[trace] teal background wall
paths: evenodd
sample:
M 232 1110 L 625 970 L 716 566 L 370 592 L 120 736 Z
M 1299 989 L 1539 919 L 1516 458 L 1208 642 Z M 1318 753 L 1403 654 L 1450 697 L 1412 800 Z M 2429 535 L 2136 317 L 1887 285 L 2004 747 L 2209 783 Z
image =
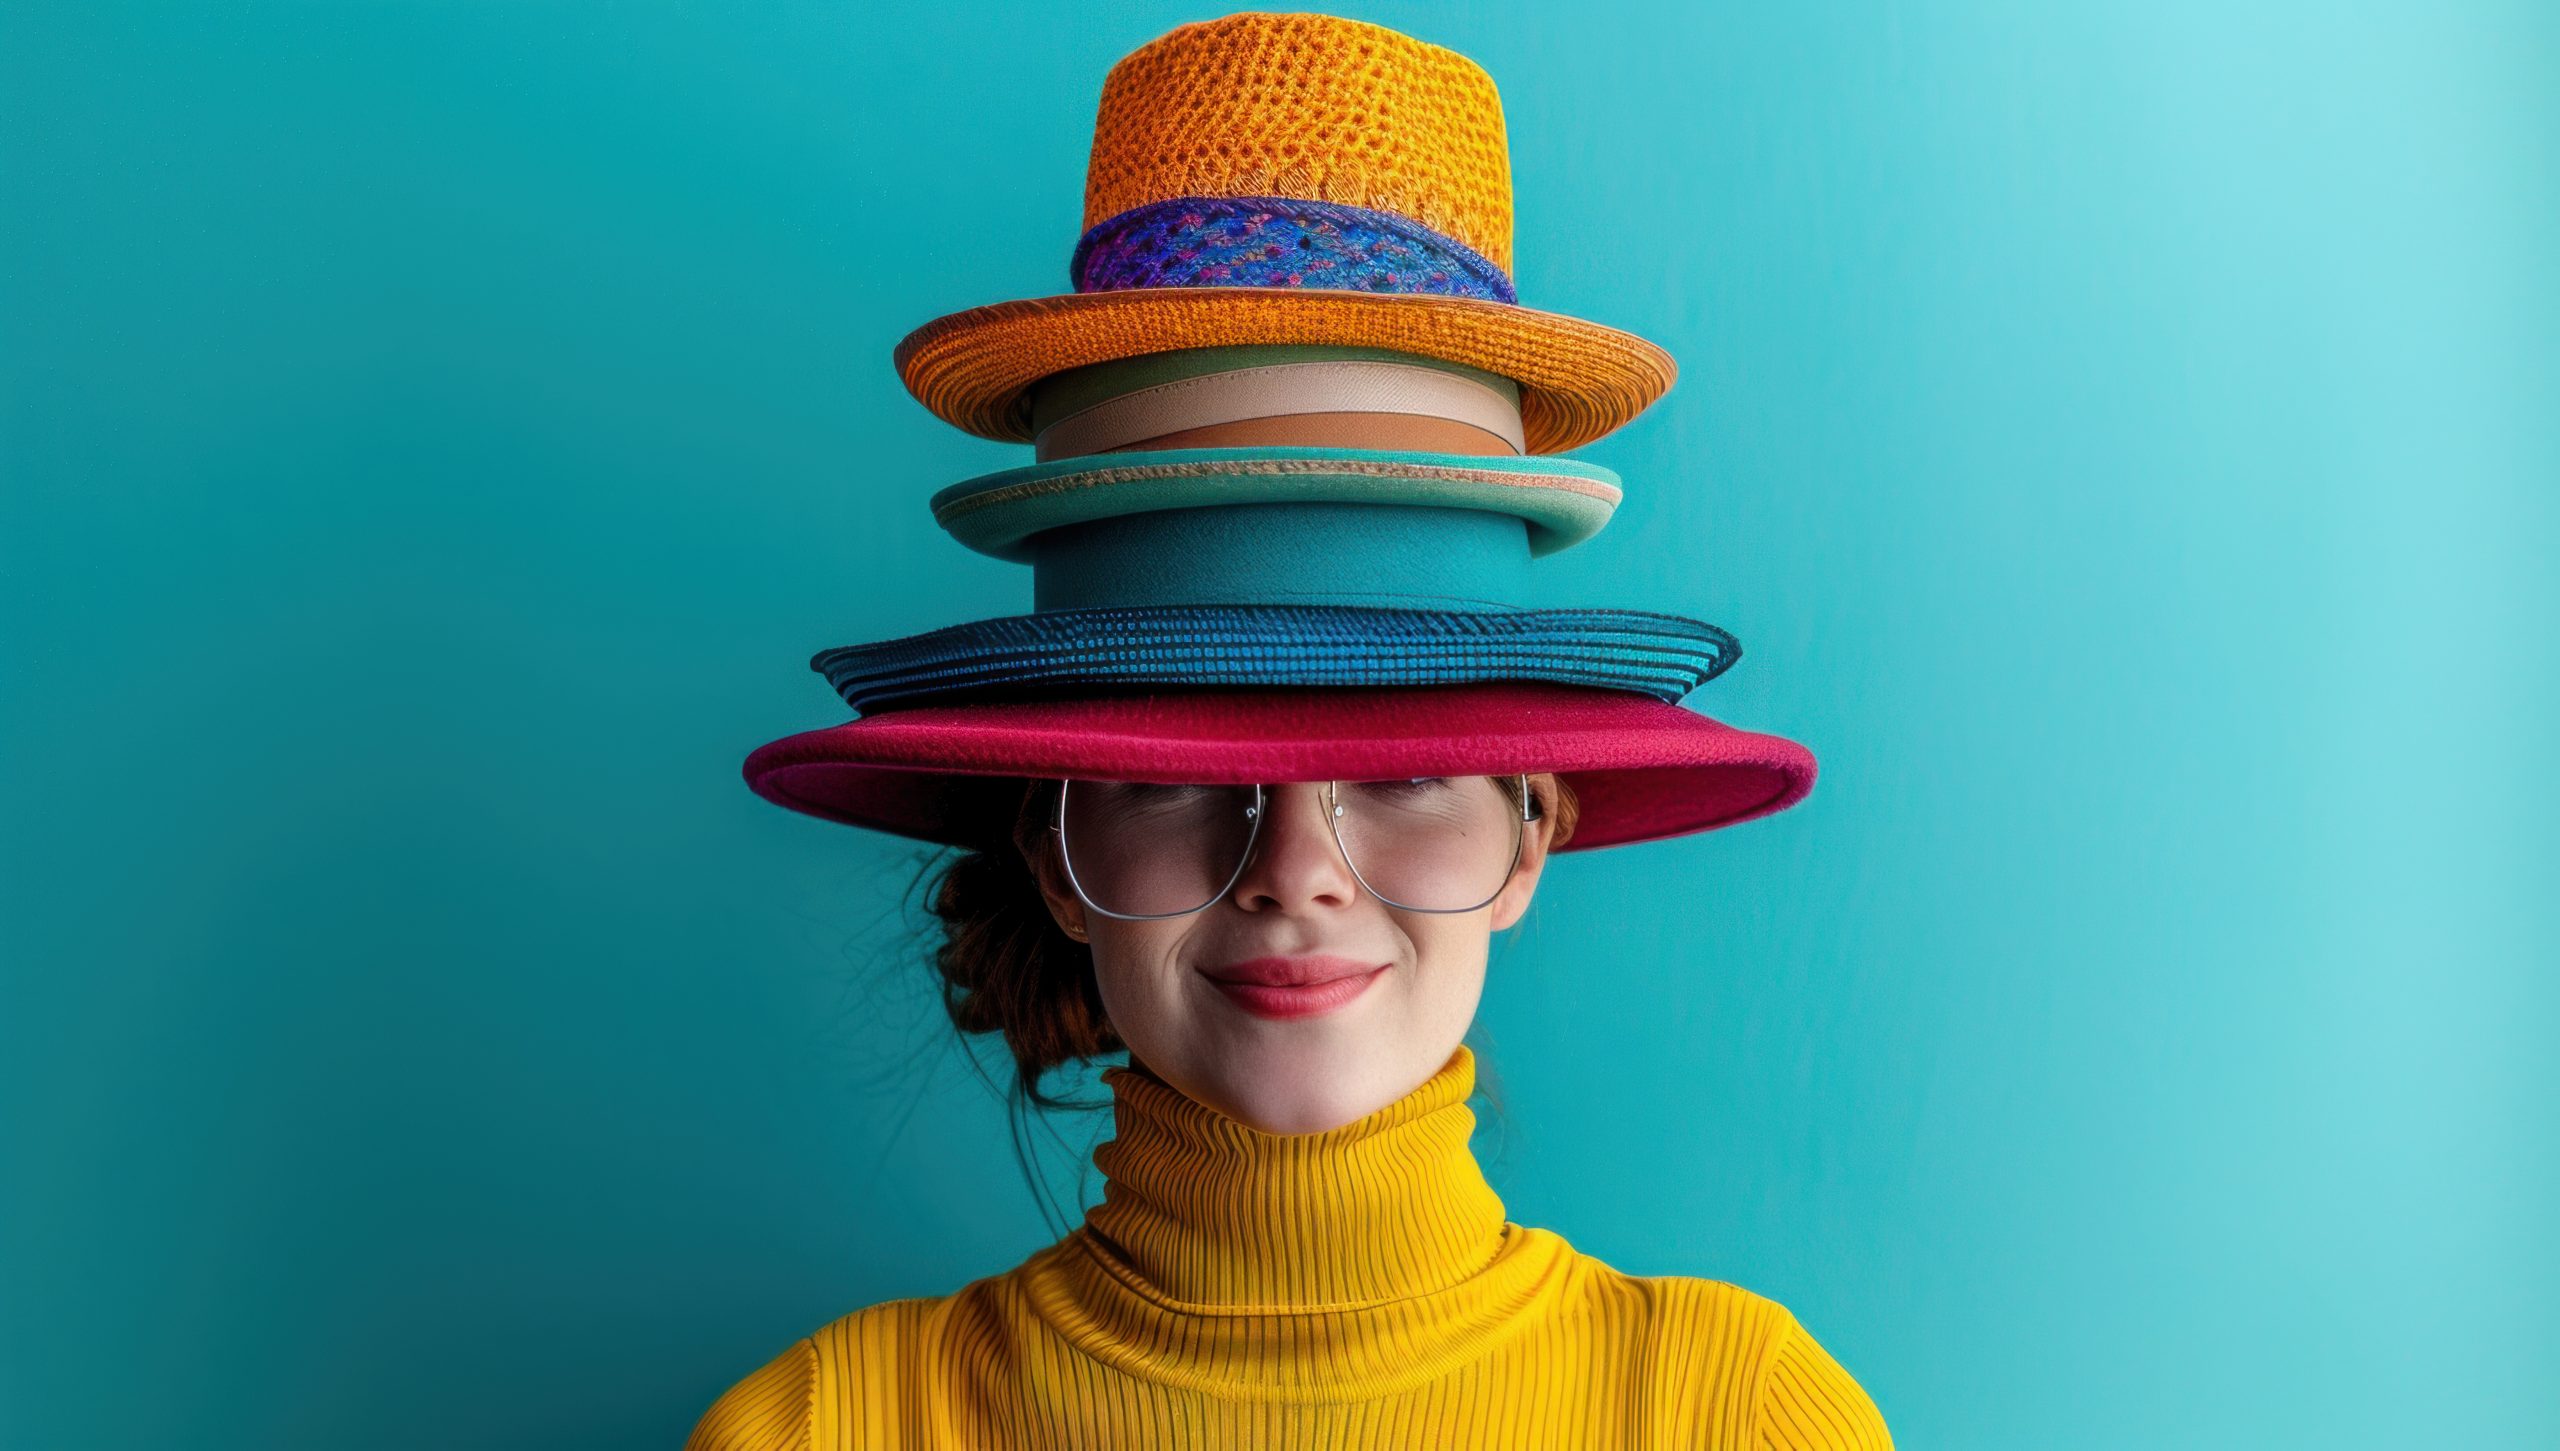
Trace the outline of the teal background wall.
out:
M 1748 656 L 1689 704 L 1811 743 L 1825 775 L 1803 807 L 1734 831 L 1561 861 L 1529 923 L 1499 945 L 1480 1037 L 1504 1107 L 1478 1143 L 1512 1211 L 1629 1271 L 1726 1278 L 1788 1303 L 1873 1393 L 1906 1448 L 2550 1446 L 2555 1404 L 2554 805 L 2560 24 L 2529 4 L 1467 4 L 1353 10 L 1475 56 L 1503 88 L 1515 163 L 1523 299 L 1647 332 L 1682 361 L 1677 390 L 1586 456 L 1630 481 L 1612 528 L 1541 567 L 1553 601 L 1662 607 L 1726 624 Z M 717 1391 L 826 1319 L 1006 1269 L 1051 1236 L 923 977 L 913 849 L 767 807 L 737 777 L 751 746 L 841 717 L 809 653 L 1028 606 L 1028 576 L 940 537 L 926 495 L 1023 455 L 936 424 L 895 383 L 891 343 L 939 312 L 1061 288 L 1099 83 L 1115 57 L 1209 8 L 1165 5 L 19 4 L 0 33 L 0 1443 L 13 1448 L 673 1447 Z M 1070 1122 L 1048 1153 L 1062 1195 L 1091 1136 Z

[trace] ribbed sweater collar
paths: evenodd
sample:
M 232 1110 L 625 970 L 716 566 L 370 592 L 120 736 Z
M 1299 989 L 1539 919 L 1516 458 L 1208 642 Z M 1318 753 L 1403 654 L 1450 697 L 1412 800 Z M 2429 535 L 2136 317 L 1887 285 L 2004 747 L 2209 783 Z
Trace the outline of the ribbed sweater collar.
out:
M 1474 1056 L 1463 1044 L 1435 1075 L 1398 1100 L 1332 1130 L 1296 1135 L 1267 1134 L 1202 1104 L 1142 1069 L 1115 1066 L 1103 1075 L 1113 1097 L 1115 1136 L 1093 1152 L 1106 1181 L 1104 1201 L 1087 1215 L 1086 1232 L 1138 1280 L 1169 1301 L 1205 1307 L 1346 1308 L 1420 1295 L 1458 1283 L 1486 1268 L 1503 1245 L 1506 1212 L 1468 1146 L 1475 1117 L 1466 1102 L 1475 1084 Z
M 1106 1177 L 1104 1200 L 1076 1230 L 1027 1261 L 1002 1282 L 1025 1309 L 1092 1359 L 1133 1376 L 1227 1398 L 1276 1403 L 1350 1403 L 1418 1388 L 1522 1334 L 1564 1301 L 1580 1260 L 1561 1237 L 1511 1223 L 1468 1148 L 1475 1061 L 1463 1046 L 1440 1071 L 1406 1096 L 1352 1123 L 1310 1135 L 1268 1135 L 1208 1108 L 1141 1070 L 1107 1069 L 1117 1134 L 1093 1154 Z

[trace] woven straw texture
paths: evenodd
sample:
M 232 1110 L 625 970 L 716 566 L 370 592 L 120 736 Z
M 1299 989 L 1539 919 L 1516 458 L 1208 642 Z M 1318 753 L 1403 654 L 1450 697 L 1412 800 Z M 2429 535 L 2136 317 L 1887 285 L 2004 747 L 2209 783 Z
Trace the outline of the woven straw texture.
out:
M 1377 25 L 1320 15 L 1245 13 L 1179 27 L 1123 58 L 1105 77 L 1087 176 L 1084 228 L 1146 204 L 1183 196 L 1290 196 L 1400 213 L 1464 243 L 1508 272 L 1512 264 L 1512 188 L 1500 100 L 1491 77 L 1466 56 Z
M 1633 418 L 1672 387 L 1677 369 L 1669 354 L 1641 338 L 1566 315 L 1471 298 L 1247 287 L 1187 287 L 1064 295 L 994 304 L 939 318 L 912 332 L 895 350 L 895 364 L 910 392 L 936 415 L 976 436 L 1024 443 L 1032 439 L 1029 387 L 1043 376 L 1070 368 L 1166 350 L 1253 344 L 1320 343 L 1391 348 L 1473 366 L 1519 382 L 1524 439 L 1531 454 L 1560 453 L 1600 438 Z
M 949 702 L 992 689 L 1115 684 L 1306 686 L 1427 685 L 1490 680 L 1542 680 L 1646 694 L 1671 704 L 1730 667 L 1740 655 L 1739 641 L 1715 625 L 1657 612 L 1608 608 L 1468 611 L 1259 604 L 1110 607 L 1057 611 L 976 621 L 897 639 L 820 651 L 810 662 L 858 714 L 909 701 Z

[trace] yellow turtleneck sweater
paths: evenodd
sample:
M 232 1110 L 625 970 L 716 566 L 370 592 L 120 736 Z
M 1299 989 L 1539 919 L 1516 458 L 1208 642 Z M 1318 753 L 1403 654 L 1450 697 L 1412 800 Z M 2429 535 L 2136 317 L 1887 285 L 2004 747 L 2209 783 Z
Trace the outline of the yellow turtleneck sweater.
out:
M 1108 1068 L 1116 1137 L 1094 1150 L 1107 1190 L 1080 1228 L 1011 1269 L 944 1296 L 889 1301 L 844 1316 L 796 1342 L 717 1399 L 695 1427 L 686 1451 L 886 1451 L 890 1448 L 1523 1448 L 1729 1448 L 1733 1451 L 1890 1451 L 1888 1430 L 1869 1396 L 1781 1304 L 1719 1280 L 1624 1275 L 1548 1231 L 1510 1223 L 1470 1150 L 1475 1059 L 1462 1045 L 1444 1068 L 1407 1096 L 1340 1128 L 1304 1135 L 1267 1135 L 1201 1104 L 1141 1069 Z

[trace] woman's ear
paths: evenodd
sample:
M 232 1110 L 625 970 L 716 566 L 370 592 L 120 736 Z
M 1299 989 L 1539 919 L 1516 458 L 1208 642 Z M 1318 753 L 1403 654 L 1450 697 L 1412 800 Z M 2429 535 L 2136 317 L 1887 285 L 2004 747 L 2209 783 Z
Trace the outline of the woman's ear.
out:
M 1538 818 L 1524 823 L 1520 854 L 1509 880 L 1492 904 L 1491 931 L 1501 931 L 1515 924 L 1527 911 L 1546 862 L 1554 825 L 1551 811 L 1541 811 Z
M 1063 934 L 1079 942 L 1088 941 L 1086 915 L 1082 902 L 1060 871 L 1054 848 L 1055 837 L 1045 832 L 1035 840 L 1036 845 L 1016 844 L 1026 867 L 1038 886 L 1047 909 Z

